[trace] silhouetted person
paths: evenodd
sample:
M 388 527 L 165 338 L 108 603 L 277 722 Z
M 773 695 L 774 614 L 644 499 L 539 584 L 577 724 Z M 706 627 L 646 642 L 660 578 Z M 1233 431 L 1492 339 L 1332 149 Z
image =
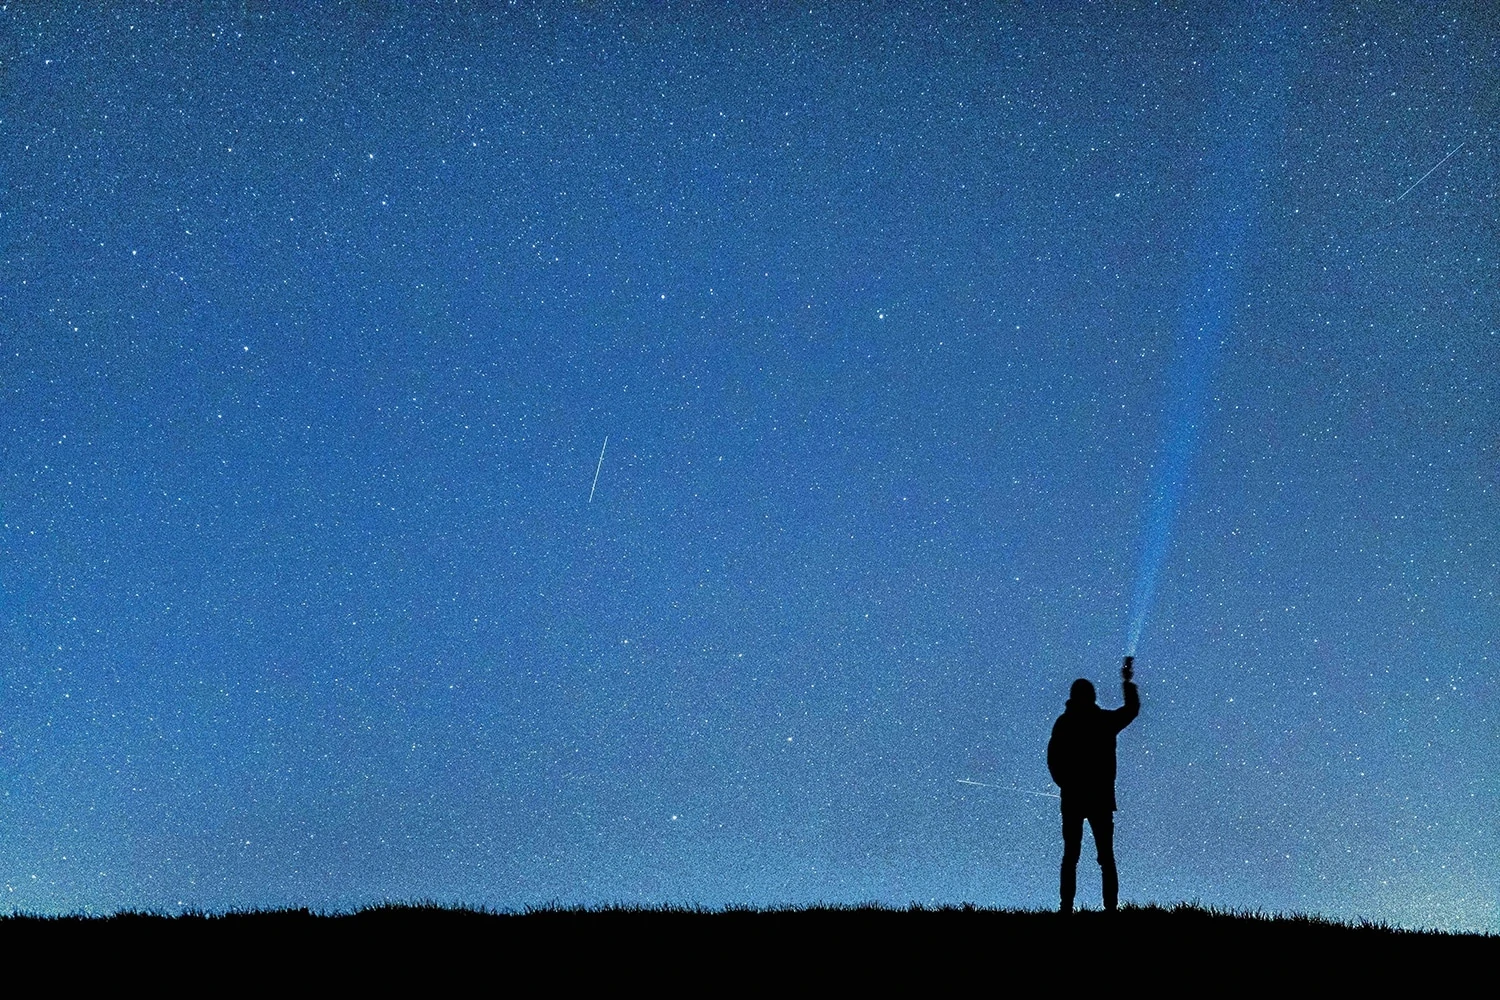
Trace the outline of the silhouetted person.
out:
M 1132 657 L 1127 657 L 1121 672 L 1124 707 L 1107 711 L 1098 706 L 1094 686 L 1084 678 L 1073 682 L 1065 709 L 1054 725 L 1047 751 L 1049 772 L 1060 788 L 1064 849 L 1060 881 L 1061 912 L 1072 912 L 1076 886 L 1076 868 L 1081 852 L 1084 820 L 1088 821 L 1094 837 L 1103 883 L 1103 899 L 1106 910 L 1116 910 L 1118 899 L 1118 878 L 1113 848 L 1113 813 L 1117 807 L 1115 796 L 1116 760 L 1116 735 L 1140 714 L 1140 700 L 1136 685 L 1132 681 Z

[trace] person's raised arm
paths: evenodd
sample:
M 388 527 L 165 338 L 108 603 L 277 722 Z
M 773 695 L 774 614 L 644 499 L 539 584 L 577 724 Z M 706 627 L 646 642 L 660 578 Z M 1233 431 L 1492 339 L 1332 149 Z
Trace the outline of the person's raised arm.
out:
M 1115 717 L 1117 731 L 1124 728 L 1140 714 L 1140 699 L 1137 687 L 1133 682 L 1133 656 L 1126 656 L 1121 671 L 1124 706 L 1112 713 Z

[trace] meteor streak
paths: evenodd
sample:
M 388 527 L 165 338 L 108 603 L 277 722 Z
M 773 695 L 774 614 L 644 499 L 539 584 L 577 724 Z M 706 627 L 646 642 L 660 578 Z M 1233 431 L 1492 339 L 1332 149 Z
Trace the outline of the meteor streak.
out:
M 965 779 L 956 779 L 958 783 L 967 785 L 1012 791 L 1017 793 L 1041 797 L 1060 798 L 1059 794 L 1023 789 L 1016 786 L 1004 786 Z
M 1396 198 L 1394 203 L 1398 203 L 1403 199 L 1455 154 L 1466 145 L 1466 140 L 1455 147 L 1416 181 Z
M 602 463 L 607 445 L 608 437 L 606 434 L 596 468 L 596 472 L 587 503 L 591 503 L 596 489 L 600 471 L 602 468 Z

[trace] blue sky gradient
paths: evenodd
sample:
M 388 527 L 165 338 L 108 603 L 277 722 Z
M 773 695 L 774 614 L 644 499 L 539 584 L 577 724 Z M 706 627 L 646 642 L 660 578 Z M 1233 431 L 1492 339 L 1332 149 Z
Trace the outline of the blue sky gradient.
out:
M 1216 5 L 1073 10 L 1061 5 L 328 5 L 235 5 L 0 8 L 0 676 L 0 880 L 6 906 L 31 911 L 354 905 L 417 898 L 472 904 L 912 902 L 1052 906 L 1060 842 L 1055 801 L 958 779 L 1047 792 L 1044 739 L 1074 677 L 1091 676 L 1109 701 L 1154 523 L 1173 513 L 1137 655 L 1144 714 L 1121 738 L 1118 833 L 1123 899 L 1305 911 L 1418 925 L 1500 928 L 1496 652 L 1500 558 L 1495 109 L 1500 33 L 1483 3 L 1278 9 L 1261 25 Z

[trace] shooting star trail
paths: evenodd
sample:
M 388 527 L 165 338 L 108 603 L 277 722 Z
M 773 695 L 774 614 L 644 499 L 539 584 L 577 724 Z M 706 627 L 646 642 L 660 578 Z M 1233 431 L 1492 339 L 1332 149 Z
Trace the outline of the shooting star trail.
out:
M 594 478 L 589 497 L 587 502 L 591 503 L 596 489 L 604 455 L 607 448 L 608 437 L 606 434 L 596 468 L 596 473 Z
M 1004 786 L 965 779 L 956 779 L 958 783 L 974 786 L 1012 791 L 1017 793 L 1041 797 L 1060 798 L 1060 795 L 1053 793 L 1028 790 L 1013 786 Z
M 1466 140 L 1455 147 L 1399 196 L 1395 200 L 1394 204 L 1398 203 L 1402 200 L 1461 149 L 1466 145 Z

